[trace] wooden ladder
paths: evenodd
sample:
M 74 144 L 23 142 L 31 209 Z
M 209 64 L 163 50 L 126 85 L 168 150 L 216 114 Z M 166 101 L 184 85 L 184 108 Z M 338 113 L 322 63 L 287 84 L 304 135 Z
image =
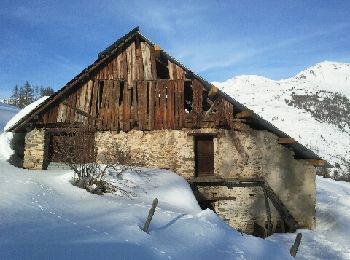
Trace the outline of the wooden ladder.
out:
M 298 223 L 292 215 L 287 208 L 275 193 L 273 190 L 265 180 L 262 185 L 264 192 L 270 200 L 276 209 L 279 213 L 282 219 L 288 227 L 290 232 L 295 232 L 298 227 Z

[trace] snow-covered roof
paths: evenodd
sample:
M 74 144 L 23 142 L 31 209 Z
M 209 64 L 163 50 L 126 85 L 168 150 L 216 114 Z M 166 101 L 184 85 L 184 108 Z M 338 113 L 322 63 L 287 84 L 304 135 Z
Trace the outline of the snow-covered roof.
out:
M 44 96 L 37 100 L 25 107 L 21 110 L 11 119 L 8 122 L 5 126 L 3 131 L 7 131 L 15 125 L 22 119 L 28 115 L 34 110 L 38 107 L 46 100 L 50 97 L 48 96 Z

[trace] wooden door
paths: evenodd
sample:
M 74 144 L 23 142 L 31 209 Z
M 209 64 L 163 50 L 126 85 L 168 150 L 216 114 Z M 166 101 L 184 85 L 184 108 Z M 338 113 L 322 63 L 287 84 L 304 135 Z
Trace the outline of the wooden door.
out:
M 195 139 L 195 163 L 196 177 L 211 176 L 215 175 L 214 174 L 214 149 L 213 136 L 196 136 Z

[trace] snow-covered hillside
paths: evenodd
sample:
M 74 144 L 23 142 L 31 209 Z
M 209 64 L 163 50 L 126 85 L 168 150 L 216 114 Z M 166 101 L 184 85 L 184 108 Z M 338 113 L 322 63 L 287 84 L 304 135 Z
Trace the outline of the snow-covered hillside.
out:
M 350 170 L 350 77 L 350 64 L 340 63 L 325 61 L 309 68 L 299 73 L 294 77 L 287 79 L 276 81 L 259 76 L 248 75 L 235 77 L 224 82 L 213 82 L 218 87 L 238 101 L 242 103 L 273 124 L 309 148 L 334 165 L 340 164 L 341 169 L 337 169 L 343 174 Z
M 6 124 L 19 110 L 19 109 L 13 106 L 6 104 L 0 102 L 0 132 L 2 132 Z

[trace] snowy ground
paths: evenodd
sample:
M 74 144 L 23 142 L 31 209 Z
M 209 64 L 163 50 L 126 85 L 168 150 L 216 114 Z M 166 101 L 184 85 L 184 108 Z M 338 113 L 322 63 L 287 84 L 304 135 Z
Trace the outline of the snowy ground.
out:
M 137 194 L 133 200 L 112 195 L 102 196 L 91 194 L 70 184 L 72 171 L 32 171 L 15 168 L 0 160 L 0 259 L 191 259 L 289 259 L 288 248 L 273 242 L 246 235 L 242 235 L 225 224 L 210 210 L 200 210 L 186 182 L 179 176 L 163 170 L 147 170 L 136 178 L 130 173 L 127 177 L 129 187 L 131 182 L 138 186 L 132 190 Z M 156 195 L 160 201 L 152 222 L 149 235 L 140 230 L 147 216 L 152 200 Z M 139 187 L 141 178 L 143 187 Z
M 33 171 L 15 168 L 0 158 L 0 259 L 180 259 L 289 259 L 289 249 L 293 242 L 296 234 L 276 234 L 265 240 L 241 234 L 225 224 L 210 210 L 200 210 L 187 183 L 180 177 L 169 171 L 152 169 L 145 169 L 140 173 L 126 173 L 124 178 L 116 181 L 135 193 L 135 197 L 131 199 L 110 195 L 101 196 L 92 194 L 71 185 L 72 171 Z M 297 259 L 350 259 L 350 184 L 317 177 L 317 231 L 301 230 L 303 237 Z M 148 234 L 140 230 L 143 225 L 154 196 L 160 201 Z
M 330 179 L 325 179 L 321 177 L 317 176 L 317 195 L 316 218 L 316 231 L 304 230 L 299 230 L 303 235 L 297 258 L 302 259 L 350 259 L 350 183 L 344 182 L 337 182 Z M 295 238 L 295 234 L 275 234 L 267 240 L 279 242 L 286 245 L 292 244 Z

